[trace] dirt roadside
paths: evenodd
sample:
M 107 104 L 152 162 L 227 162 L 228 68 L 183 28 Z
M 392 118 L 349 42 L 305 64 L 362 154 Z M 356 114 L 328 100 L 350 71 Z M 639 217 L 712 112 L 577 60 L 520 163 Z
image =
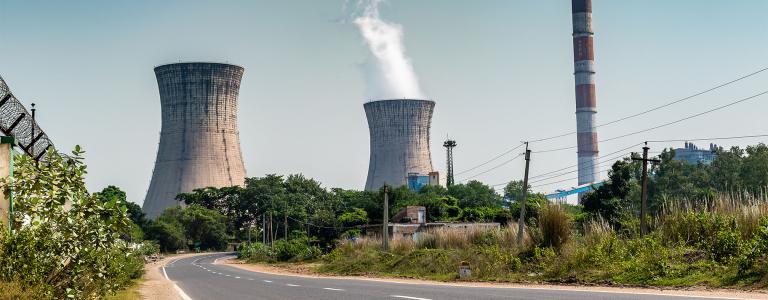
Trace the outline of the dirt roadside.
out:
M 193 253 L 189 254 L 184 254 L 167 257 L 161 261 L 158 262 L 145 264 L 145 279 L 141 284 L 140 292 L 141 299 L 154 300 L 183 300 L 174 287 L 175 284 L 171 281 L 166 279 L 163 274 L 162 267 L 175 260 L 193 256 L 211 254 L 209 253 Z
M 475 287 L 514 288 L 560 290 L 638 294 L 709 297 L 743 299 L 768 299 L 768 291 L 745 291 L 729 289 L 714 289 L 703 287 L 692 287 L 684 289 L 662 288 L 612 287 L 606 286 L 591 286 L 536 284 L 489 282 L 445 282 L 415 279 L 378 277 L 372 276 L 338 276 L 313 273 L 308 266 L 285 267 L 261 264 L 249 264 L 233 259 L 219 260 L 218 264 L 225 264 L 247 270 L 270 274 L 317 278 L 351 279 L 410 284 L 420 284 Z

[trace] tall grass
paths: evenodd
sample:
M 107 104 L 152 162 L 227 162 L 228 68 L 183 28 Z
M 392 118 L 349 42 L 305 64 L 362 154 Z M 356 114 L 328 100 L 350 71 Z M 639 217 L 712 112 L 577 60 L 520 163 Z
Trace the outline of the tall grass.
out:
M 561 205 L 555 203 L 553 204 L 545 205 L 539 214 L 538 224 L 542 239 L 542 243 L 546 246 L 551 247 L 559 250 L 563 244 L 567 243 L 571 236 L 571 229 L 572 225 L 570 216 L 565 212 Z
M 656 229 L 661 232 L 666 241 L 679 242 L 689 242 L 697 238 L 697 234 L 710 235 L 713 232 L 704 232 L 701 223 L 708 221 L 702 219 L 712 219 L 708 222 L 729 222 L 738 230 L 742 238 L 749 239 L 759 228 L 760 220 L 768 215 L 768 199 L 764 193 L 754 194 L 742 192 L 740 193 L 719 193 L 714 197 L 696 201 L 687 199 L 677 200 L 666 200 L 654 222 Z

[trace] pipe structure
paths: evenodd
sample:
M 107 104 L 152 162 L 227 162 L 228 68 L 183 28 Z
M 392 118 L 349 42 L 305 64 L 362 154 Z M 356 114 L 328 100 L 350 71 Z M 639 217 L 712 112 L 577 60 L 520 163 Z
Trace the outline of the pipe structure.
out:
M 159 66 L 154 69 L 157 79 L 160 95 L 162 122 L 157 158 L 149 188 L 142 209 L 152 219 L 161 214 L 165 208 L 177 205 L 176 196 L 181 193 L 190 192 L 198 188 L 235 186 L 244 184 L 245 170 L 241 153 L 237 120 L 237 103 L 240 85 L 244 69 L 239 66 L 216 63 L 178 63 Z
M 576 109 L 577 125 L 578 185 L 593 183 L 597 181 L 599 169 L 597 165 L 598 157 L 598 140 L 595 125 L 596 107 L 594 58 L 592 21 L 592 0 L 572 0 L 573 40 Z
M 433 171 L 430 150 L 430 128 L 435 102 L 427 100 L 405 99 L 398 100 L 382 100 L 365 103 L 364 107 L 368 121 L 370 136 L 370 157 L 368 173 L 365 189 L 370 191 L 379 189 L 386 184 L 393 187 L 407 185 L 407 176 L 412 173 L 426 176 Z

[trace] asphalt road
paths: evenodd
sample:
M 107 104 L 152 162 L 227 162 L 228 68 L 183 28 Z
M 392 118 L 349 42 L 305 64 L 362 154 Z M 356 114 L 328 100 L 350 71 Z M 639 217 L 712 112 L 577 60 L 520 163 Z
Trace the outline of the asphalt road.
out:
M 214 264 L 215 260 L 232 254 L 211 254 L 180 259 L 168 264 L 163 270 L 168 278 L 176 283 L 187 297 L 195 300 L 210 299 L 258 299 L 325 300 L 348 299 L 383 299 L 394 300 L 401 299 L 422 300 L 455 299 L 615 299 L 709 299 L 702 297 L 661 296 L 661 295 L 586 291 L 535 289 L 531 288 L 493 288 L 380 282 L 380 281 L 301 277 L 297 276 L 277 275 L 249 271 L 226 265 Z

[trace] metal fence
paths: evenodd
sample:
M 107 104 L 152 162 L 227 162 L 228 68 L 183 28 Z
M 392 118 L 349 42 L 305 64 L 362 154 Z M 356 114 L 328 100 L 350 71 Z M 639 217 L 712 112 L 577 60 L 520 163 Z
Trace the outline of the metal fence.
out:
M 49 148 L 53 148 L 53 144 L 46 134 L 33 119 L 31 114 L 11 92 L 4 79 L 0 75 L 0 130 L 4 135 L 11 136 L 15 138 L 19 147 L 26 153 L 37 160 L 41 158 Z

